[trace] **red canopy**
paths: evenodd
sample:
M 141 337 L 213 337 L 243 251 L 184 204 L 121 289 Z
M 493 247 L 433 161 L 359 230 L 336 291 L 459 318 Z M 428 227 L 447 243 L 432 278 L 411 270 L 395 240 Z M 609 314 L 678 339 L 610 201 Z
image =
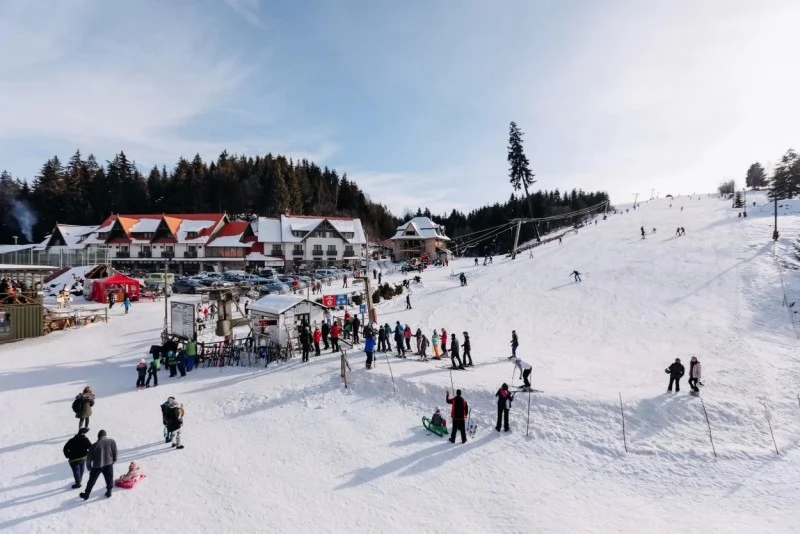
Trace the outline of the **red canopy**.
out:
M 94 280 L 92 287 L 92 300 L 98 302 L 108 302 L 108 294 L 113 293 L 116 297 L 116 302 L 122 302 L 125 293 L 127 293 L 131 301 L 135 301 L 139 300 L 140 294 L 140 282 L 134 279 L 118 273 L 113 274 L 113 275 L 103 279 Z

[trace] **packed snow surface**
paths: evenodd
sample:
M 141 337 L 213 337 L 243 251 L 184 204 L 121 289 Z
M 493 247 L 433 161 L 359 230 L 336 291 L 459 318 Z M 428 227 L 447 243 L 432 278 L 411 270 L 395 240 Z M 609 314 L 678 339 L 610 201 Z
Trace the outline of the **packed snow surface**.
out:
M 486 268 L 466 258 L 422 273 L 422 284 L 411 284 L 411 311 L 402 297 L 378 305 L 379 322 L 407 324 L 430 335 L 434 328 L 470 335 L 475 367 L 453 372 L 452 385 L 463 390 L 478 426 L 475 438 L 455 445 L 424 430 L 419 419 L 440 407 L 451 422 L 444 397 L 452 376 L 442 362 L 380 356 L 375 370 L 364 370 L 364 352 L 351 349 L 349 387 L 343 387 L 338 356 L 327 353 L 304 364 L 297 359 L 265 368 L 199 368 L 180 380 L 161 372 L 159 387 L 136 391 L 134 366 L 158 339 L 164 303 L 135 303 L 129 315 L 112 309 L 110 322 L 0 347 L 0 403 L 3 407 L 0 456 L 0 528 L 4 532 L 331 532 L 456 532 L 795 533 L 800 531 L 800 360 L 793 308 L 784 306 L 800 299 L 793 242 L 800 228 L 797 202 L 781 202 L 779 242 L 772 242 L 772 208 L 761 194 L 748 194 L 748 218 L 739 218 L 729 202 L 705 195 L 652 201 L 543 246 L 510 259 L 498 257 Z M 79 499 L 60 448 L 77 429 L 70 402 L 87 383 L 97 394 L 89 437 L 104 428 L 119 446 L 116 477 L 135 459 L 148 477 L 136 487 L 105 499 L 101 481 L 87 503 Z M 519 355 L 533 365 L 533 385 L 544 393 L 518 394 L 511 409 L 511 433 L 495 432 L 495 392 L 503 382 L 513 383 L 509 341 L 512 328 L 520 335 Z M 678 356 L 687 367 L 693 354 L 703 365 L 701 398 L 690 396 L 686 376 L 679 394 L 668 394 L 665 368 Z M 185 405 L 184 451 L 164 444 L 159 405 L 172 395 Z M 705 402 L 713 436 L 714 456 L 701 400 Z M 399 283 L 403 275 L 385 272 L 384 281 Z M 570 272 L 580 270 L 584 282 L 573 283 Z M 469 285 L 461 288 L 456 275 L 464 271 Z M 624 414 L 628 453 L 623 442 L 621 410 Z

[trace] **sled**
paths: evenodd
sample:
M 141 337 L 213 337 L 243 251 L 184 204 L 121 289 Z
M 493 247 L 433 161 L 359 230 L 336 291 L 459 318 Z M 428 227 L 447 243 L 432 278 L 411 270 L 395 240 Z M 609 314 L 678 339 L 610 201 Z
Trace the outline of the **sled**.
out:
M 447 427 L 445 426 L 435 425 L 431 423 L 429 417 L 422 417 L 422 422 L 424 427 L 438 436 L 441 437 L 447 434 Z
M 121 477 L 116 480 L 114 486 L 125 489 L 132 489 L 138 482 L 147 476 L 143 474 L 142 474 L 129 478 Z

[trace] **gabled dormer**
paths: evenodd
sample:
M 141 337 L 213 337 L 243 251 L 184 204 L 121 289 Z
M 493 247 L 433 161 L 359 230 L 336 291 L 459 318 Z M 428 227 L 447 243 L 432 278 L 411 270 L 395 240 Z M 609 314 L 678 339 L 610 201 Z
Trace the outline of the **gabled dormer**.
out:
M 181 221 L 172 217 L 167 216 L 163 216 L 154 233 L 152 243 L 166 243 L 173 244 L 177 242 L 177 232 Z

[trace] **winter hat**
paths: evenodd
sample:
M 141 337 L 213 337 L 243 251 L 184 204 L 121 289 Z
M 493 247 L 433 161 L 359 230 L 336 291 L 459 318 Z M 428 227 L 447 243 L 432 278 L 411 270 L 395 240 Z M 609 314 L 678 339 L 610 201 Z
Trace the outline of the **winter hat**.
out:
M 138 363 L 142 364 L 146 363 L 145 360 L 146 359 L 140 359 L 140 362 Z
M 85 427 L 79 430 L 79 434 L 83 435 L 87 434 L 89 429 Z
M 107 436 L 107 434 L 105 430 L 100 430 L 98 433 L 98 439 L 103 438 Z

